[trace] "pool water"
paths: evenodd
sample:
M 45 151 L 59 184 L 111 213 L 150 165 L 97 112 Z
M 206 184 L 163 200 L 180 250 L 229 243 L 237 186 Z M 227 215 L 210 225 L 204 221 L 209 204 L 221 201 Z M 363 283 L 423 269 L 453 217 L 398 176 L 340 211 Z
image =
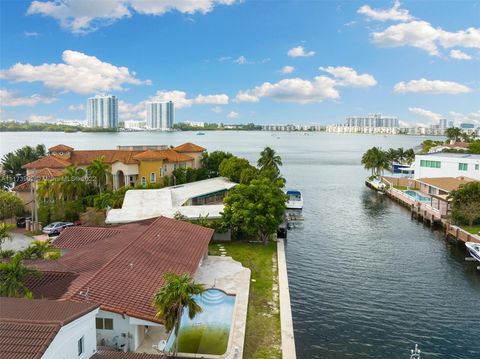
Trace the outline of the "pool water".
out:
M 235 301 L 235 295 L 228 295 L 219 289 L 210 288 L 204 294 L 194 296 L 195 301 L 201 306 L 202 312 L 198 314 L 192 319 L 189 318 L 188 308 L 184 309 L 180 322 L 178 353 L 191 353 L 217 355 L 221 355 L 225 353 L 227 349 Z M 165 352 L 173 352 L 175 343 L 175 336 L 173 332 L 169 338 L 165 348 Z
M 428 197 L 426 197 L 421 195 L 415 191 L 411 190 L 408 190 L 404 193 L 411 197 L 419 201 L 429 202 L 432 200 Z

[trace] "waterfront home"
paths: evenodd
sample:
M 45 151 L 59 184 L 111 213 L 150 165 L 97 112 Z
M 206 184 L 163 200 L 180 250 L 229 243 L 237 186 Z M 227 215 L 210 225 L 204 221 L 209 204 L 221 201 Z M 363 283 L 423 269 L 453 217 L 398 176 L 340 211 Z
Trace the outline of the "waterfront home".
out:
M 468 149 L 469 144 L 465 142 L 452 142 L 454 143 L 443 144 L 432 147 L 428 152 L 429 153 L 435 153 L 442 152 L 446 150 L 463 151 L 469 150 Z
M 189 219 L 197 219 L 200 217 L 212 219 L 219 219 L 223 210 L 223 199 L 229 190 L 237 184 L 223 177 L 217 177 L 215 178 L 169 187 L 158 189 L 130 190 L 126 192 L 123 204 L 121 209 L 112 209 L 107 212 L 106 223 L 110 224 L 121 223 L 126 223 L 161 216 L 165 216 L 171 218 L 180 215 Z
M 153 296 L 162 286 L 164 282 L 163 275 L 168 272 L 179 274 L 187 273 L 193 277 L 203 261 L 207 257 L 208 245 L 213 235 L 213 230 L 185 222 L 161 217 L 113 228 L 72 227 L 63 232 L 53 244 L 65 254 L 57 260 L 35 260 L 25 261 L 26 265 L 36 268 L 43 273 L 38 277 L 30 277 L 26 284 L 33 294 L 34 298 L 91 303 L 96 303 L 100 306 L 96 315 L 96 340 L 99 345 L 127 351 L 152 350 L 152 344 L 158 344 L 166 335 L 162 320 L 156 317 L 156 312 L 152 304 Z
M 93 160 L 102 158 L 103 162 L 111 166 L 111 173 L 113 180 L 113 189 L 128 186 L 134 186 L 138 184 L 152 184 L 157 182 L 165 176 L 171 176 L 174 170 L 178 168 L 200 168 L 203 154 L 206 148 L 190 143 L 186 143 L 171 149 L 164 145 L 152 146 L 120 146 L 116 149 L 110 150 L 78 150 L 62 144 L 51 147 L 47 156 L 21 166 L 27 170 L 27 176 L 37 176 L 40 170 L 47 169 L 62 171 L 69 166 L 76 165 L 80 168 L 87 168 Z
M 424 178 L 455 177 L 467 177 L 476 180 L 480 180 L 480 154 L 450 153 L 439 152 L 425 155 L 416 155 L 414 167 L 415 167 L 414 175 L 415 179 Z

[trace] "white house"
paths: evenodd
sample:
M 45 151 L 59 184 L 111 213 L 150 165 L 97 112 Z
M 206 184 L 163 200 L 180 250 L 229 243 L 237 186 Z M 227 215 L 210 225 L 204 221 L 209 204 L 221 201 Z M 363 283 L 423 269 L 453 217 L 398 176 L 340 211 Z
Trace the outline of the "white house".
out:
M 95 317 L 99 310 L 98 304 L 46 300 L 42 299 L 34 300 L 19 298 L 10 298 L 0 297 L 0 329 L 1 335 L 0 352 L 2 359 L 17 358 L 68 359 L 72 358 L 85 359 L 91 358 L 97 351 L 95 321 Z
M 434 153 L 423 155 L 416 155 L 414 167 L 415 167 L 414 179 L 425 178 L 450 177 L 466 177 L 477 180 L 480 180 L 480 154 L 448 153 L 440 152 L 442 153 Z

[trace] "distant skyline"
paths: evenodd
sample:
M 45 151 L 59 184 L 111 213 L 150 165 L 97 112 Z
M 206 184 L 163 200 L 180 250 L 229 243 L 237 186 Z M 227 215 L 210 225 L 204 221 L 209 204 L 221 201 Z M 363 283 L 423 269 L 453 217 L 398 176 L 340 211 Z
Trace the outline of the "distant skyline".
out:
M 147 101 L 174 101 L 176 122 L 188 121 L 271 124 L 343 123 L 346 117 L 380 113 L 399 117 L 402 124 L 431 124 L 442 118 L 458 122 L 471 122 L 480 125 L 480 1 L 354 1 L 342 2 L 326 1 L 148 0 L 100 0 L 24 1 L 0 1 L 0 121 L 85 121 L 87 99 L 97 94 L 112 94 L 119 98 L 119 121 L 145 120 Z

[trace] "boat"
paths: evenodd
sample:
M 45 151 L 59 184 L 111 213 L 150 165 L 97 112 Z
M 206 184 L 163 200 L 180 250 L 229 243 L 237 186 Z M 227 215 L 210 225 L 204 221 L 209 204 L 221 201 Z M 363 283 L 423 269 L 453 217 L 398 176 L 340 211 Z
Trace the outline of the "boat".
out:
M 197 132 L 196 135 L 205 135 L 205 133 L 203 132 Z
M 475 242 L 466 242 L 465 245 L 471 256 L 475 259 L 480 262 L 480 244 Z
M 286 208 L 289 209 L 302 209 L 303 207 L 303 199 L 302 194 L 300 191 L 296 190 L 287 190 L 286 193 L 289 197 L 286 203 Z

